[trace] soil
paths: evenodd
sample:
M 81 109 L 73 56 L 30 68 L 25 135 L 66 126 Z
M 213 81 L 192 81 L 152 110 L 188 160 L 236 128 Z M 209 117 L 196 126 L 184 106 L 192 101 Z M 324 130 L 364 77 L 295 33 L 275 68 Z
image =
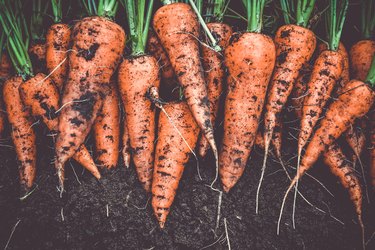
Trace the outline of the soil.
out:
M 103 176 L 100 182 L 75 163 L 66 165 L 66 191 L 61 199 L 57 189 L 58 181 L 52 163 L 52 143 L 40 140 L 38 168 L 35 192 L 20 202 L 16 157 L 11 147 L 1 147 L 0 178 L 0 205 L 1 209 L 0 246 L 4 247 L 8 242 L 8 249 L 203 249 L 228 249 L 228 240 L 232 249 L 351 249 L 360 248 L 360 230 L 357 224 L 355 213 L 345 192 L 323 164 L 319 163 L 309 172 L 325 184 L 335 197 L 330 195 L 320 184 L 305 175 L 299 189 L 311 203 L 325 211 L 324 213 L 312 207 L 298 197 L 295 217 L 296 229 L 292 227 L 292 198 L 288 199 L 281 225 L 280 236 L 275 233 L 282 197 L 289 183 L 278 162 L 273 159 L 269 160 L 260 196 L 259 214 L 255 215 L 255 202 L 256 190 L 260 174 L 262 155 L 254 151 L 243 176 L 229 194 L 223 194 L 221 207 L 220 222 L 216 225 L 218 209 L 219 193 L 210 189 L 209 185 L 215 175 L 212 158 L 200 162 L 200 171 L 203 181 L 198 178 L 196 161 L 192 159 L 186 168 L 164 230 L 159 229 L 150 204 L 150 196 L 145 193 L 138 181 L 133 167 L 126 169 L 122 164 L 110 171 L 101 171 Z M 374 215 L 369 215 L 370 207 L 364 202 L 364 221 L 367 229 L 366 240 L 374 230 Z M 368 244 L 368 249 L 375 245 L 374 239 Z M 3 145 L 12 145 L 9 140 Z M 292 154 L 285 152 L 289 159 Z M 289 165 L 296 164 L 293 159 Z

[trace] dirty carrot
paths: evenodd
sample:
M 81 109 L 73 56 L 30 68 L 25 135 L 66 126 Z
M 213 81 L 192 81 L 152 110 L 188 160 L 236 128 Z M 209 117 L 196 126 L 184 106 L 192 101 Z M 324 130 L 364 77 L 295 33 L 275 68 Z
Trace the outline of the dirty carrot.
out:
M 286 24 L 280 27 L 277 31 L 275 36 L 276 52 L 276 63 L 274 73 L 270 85 L 267 97 L 265 117 L 264 116 L 265 130 L 265 154 L 264 156 L 263 169 L 266 164 L 270 142 L 272 138 L 273 132 L 276 125 L 277 117 L 279 116 L 291 93 L 296 80 L 304 64 L 308 63 L 314 52 L 316 45 L 316 38 L 314 33 L 307 28 L 311 14 L 315 5 L 315 0 L 309 0 L 297 1 L 297 7 L 295 1 L 286 0 L 282 0 L 281 5 L 283 12 L 284 20 Z M 295 17 L 295 24 L 292 24 L 291 17 Z
M 286 193 L 283 200 L 280 213 L 277 232 L 279 232 L 280 223 L 283 210 L 287 196 L 293 187 L 304 174 L 305 172 L 309 170 L 318 159 L 321 154 L 338 138 L 345 132 L 354 121 L 354 120 L 363 116 L 368 112 L 375 99 L 375 93 L 371 88 L 375 88 L 375 56 L 370 71 L 365 83 L 357 80 L 352 80 L 344 86 L 341 93 L 338 97 L 329 107 L 324 118 L 321 120 L 319 128 L 317 129 L 307 147 L 299 168 Z
M 229 74 L 228 79 L 228 93 L 225 102 L 224 127 L 224 137 L 219 159 L 220 173 L 224 191 L 227 192 L 234 186 L 242 175 L 251 152 L 252 147 L 255 140 L 264 103 L 268 84 L 275 64 L 276 54 L 275 46 L 271 38 L 261 33 L 263 10 L 266 1 L 248 1 L 244 3 L 249 18 L 247 31 L 240 33 L 234 33 L 229 44 L 225 50 L 225 63 L 228 69 Z
M 157 10 L 154 16 L 153 23 L 153 27 L 168 55 L 173 68 L 178 78 L 179 83 L 183 89 L 184 96 L 194 117 L 207 140 L 208 140 L 217 162 L 218 158 L 217 148 L 214 139 L 213 127 L 211 122 L 210 115 L 208 96 L 201 63 L 200 59 L 198 38 L 200 33 L 200 28 L 197 16 L 189 5 L 184 3 L 168 3 L 171 1 L 161 1 L 166 4 Z
M 129 136 L 129 132 L 127 128 L 126 115 L 123 119 L 123 124 L 124 124 L 123 128 L 122 143 L 122 153 L 124 164 L 125 167 L 128 168 L 130 167 L 131 157 L 131 152 Z
M 62 23 L 62 0 L 51 0 L 54 19 L 54 23 L 49 28 L 46 35 L 46 67 L 51 78 L 58 88 L 61 94 L 68 71 L 68 52 L 70 40 L 71 32 L 70 27 L 66 24 Z
M 130 56 L 124 59 L 119 68 L 118 77 L 118 81 L 120 92 L 126 115 L 126 121 L 127 131 L 129 131 L 129 139 L 132 152 L 132 157 L 138 176 L 139 181 L 147 192 L 151 192 L 151 186 L 153 173 L 154 153 L 154 144 L 156 128 L 155 120 L 156 116 L 155 108 L 148 96 L 148 92 L 151 87 L 159 87 L 160 83 L 159 72 L 159 67 L 156 60 L 153 56 L 145 54 L 147 39 L 153 4 L 153 0 L 146 6 L 144 0 L 137 2 L 133 0 L 122 1 L 125 7 L 130 28 L 131 46 L 132 51 Z
M 184 170 L 184 165 L 188 162 L 191 151 L 196 145 L 199 133 L 199 128 L 189 108 L 185 102 L 164 104 L 164 112 L 160 112 L 158 127 L 158 140 L 156 145 L 155 156 L 154 170 L 152 186 L 152 208 L 161 228 L 164 228 L 167 217 L 176 194 L 176 191 Z
M 58 133 L 55 146 L 56 148 L 56 166 L 60 183 L 60 191 L 64 191 L 64 163 L 71 158 L 79 147 L 84 141 L 90 130 L 102 106 L 104 97 L 108 94 L 110 79 L 119 64 L 124 47 L 125 41 L 125 32 L 120 26 L 111 20 L 114 16 L 118 7 L 117 0 L 100 0 L 94 8 L 90 8 L 95 4 L 91 1 L 82 0 L 83 4 L 90 10 L 97 10 L 90 13 L 91 16 L 83 19 L 76 23 L 72 31 L 72 50 L 69 54 L 69 72 L 63 95 L 61 108 L 59 110 L 59 124 Z
M 59 107 L 59 101 L 60 97 L 58 89 L 52 81 L 53 80 L 42 73 L 38 73 L 33 77 L 28 80 L 21 83 L 19 90 L 23 104 L 30 109 L 32 115 L 37 118 L 41 118 L 43 122 L 51 132 L 51 134 L 55 134 L 58 128 L 58 115 L 57 111 Z M 101 176 L 91 156 L 86 147 L 82 144 L 73 157 L 74 159 L 89 171 L 99 180 Z
M 210 103 L 210 112 L 211 122 L 215 127 L 216 118 L 218 114 L 220 99 L 223 93 L 225 78 L 226 80 L 226 74 L 222 54 L 216 51 L 206 44 L 210 44 L 209 38 L 205 36 L 204 42 L 201 46 L 202 65 L 204 70 L 204 74 L 207 86 L 209 105 Z M 222 22 L 226 4 L 224 0 L 216 0 L 211 14 L 208 10 L 205 16 L 210 16 L 210 19 L 214 19 L 216 21 L 207 23 L 207 26 L 211 33 L 214 34 L 218 45 L 223 49 L 225 49 L 233 32 L 232 28 L 229 25 Z M 209 148 L 209 144 L 206 138 L 202 136 L 199 141 L 198 146 L 198 152 L 201 157 L 205 157 Z

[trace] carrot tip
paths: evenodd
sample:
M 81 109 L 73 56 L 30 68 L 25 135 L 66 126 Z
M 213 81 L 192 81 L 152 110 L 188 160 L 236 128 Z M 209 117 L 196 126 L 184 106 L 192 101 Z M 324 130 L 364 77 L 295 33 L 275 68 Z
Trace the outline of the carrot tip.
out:
M 165 222 L 163 222 L 159 221 L 159 225 L 161 229 L 163 229 L 165 225 Z
M 227 193 L 229 192 L 231 188 L 226 186 L 223 186 L 223 190 L 226 194 Z

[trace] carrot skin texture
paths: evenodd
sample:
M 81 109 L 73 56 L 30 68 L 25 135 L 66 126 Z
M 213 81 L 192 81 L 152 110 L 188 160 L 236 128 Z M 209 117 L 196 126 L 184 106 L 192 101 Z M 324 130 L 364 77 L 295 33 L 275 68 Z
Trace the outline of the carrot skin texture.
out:
M 4 84 L 3 89 L 3 95 L 6 111 L 8 115 L 8 120 L 11 126 L 11 135 L 15 148 L 19 164 L 20 185 L 27 191 L 32 187 L 35 178 L 36 170 L 36 138 L 34 130 L 32 126 L 33 122 L 31 118 L 30 110 L 23 106 L 19 93 L 19 87 L 23 81 L 21 77 L 17 76 L 8 79 Z
M 95 137 L 95 148 L 97 157 L 96 160 L 99 164 L 99 165 L 109 169 L 117 166 L 119 155 L 120 121 L 119 98 L 117 88 L 113 82 L 110 87 L 109 94 L 104 98 L 102 107 L 95 121 L 93 128 L 94 133 Z
M 223 59 L 221 54 L 202 44 L 201 51 L 203 60 L 202 61 L 206 83 L 207 83 L 208 99 L 210 103 L 210 113 L 211 123 L 215 126 L 216 119 L 219 109 L 219 103 L 223 90 L 225 79 L 226 74 L 223 62 Z M 223 23 L 208 23 L 207 26 L 211 32 L 214 34 L 219 46 L 222 48 L 226 48 L 229 42 L 229 40 L 233 32 L 232 28 L 228 25 Z M 206 138 L 203 135 L 199 140 L 198 148 L 198 152 L 201 157 L 205 157 L 209 149 L 209 144 Z M 208 39 L 206 37 L 206 43 L 208 43 Z
M 276 54 L 276 63 L 273 77 L 271 81 L 266 103 L 265 122 L 265 139 L 266 143 L 271 140 L 271 135 L 276 124 L 277 116 L 279 116 L 292 90 L 300 71 L 304 64 L 308 63 L 314 52 L 316 45 L 316 39 L 315 35 L 311 30 L 295 25 L 284 25 L 278 29 L 275 36 Z
M 50 78 L 46 77 L 43 73 L 39 73 L 32 78 L 22 83 L 19 88 L 21 98 L 25 106 L 29 108 L 33 116 L 42 118 L 43 123 L 47 126 L 51 133 L 55 133 L 58 128 L 58 115 L 56 112 L 59 107 L 59 93 L 57 88 Z M 89 171 L 99 180 L 101 176 L 91 156 L 86 147 L 82 144 L 73 157 L 74 159 Z
M 152 208 L 161 228 L 165 225 L 166 219 L 176 194 L 176 191 L 184 170 L 184 166 L 188 161 L 191 152 L 187 144 L 193 149 L 197 143 L 199 132 L 199 128 L 190 111 L 188 105 L 183 101 L 178 103 L 170 103 L 165 105 L 164 109 L 171 119 L 171 122 L 164 113 L 160 112 L 158 128 L 158 140 L 156 145 L 155 156 L 154 170 L 152 186 Z M 174 124 L 181 133 L 182 137 L 173 125 Z M 186 144 L 182 138 L 186 140 Z
M 154 15 L 153 24 L 154 29 L 158 36 L 169 57 L 173 68 L 184 91 L 184 96 L 193 115 L 204 135 L 209 142 L 216 159 L 217 157 L 217 149 L 214 137 L 213 128 L 210 117 L 210 112 L 206 84 L 204 78 L 199 52 L 199 45 L 197 39 L 200 33 L 199 27 L 200 27 L 196 14 L 188 4 L 182 3 L 172 3 L 164 6 L 158 9 Z
M 304 105 L 302 111 L 301 123 L 298 144 L 298 151 L 300 152 L 310 137 L 317 122 L 337 82 L 340 78 L 343 70 L 343 56 L 338 52 L 325 50 L 321 53 L 315 62 L 308 86 L 308 93 L 304 100 Z
M 259 122 L 265 99 L 268 84 L 271 77 L 275 62 L 276 55 L 275 46 L 271 38 L 262 34 L 245 32 L 244 34 L 236 33 L 231 37 L 231 42 L 225 50 L 225 62 L 229 72 L 228 81 L 228 93 L 225 102 L 224 131 L 223 142 L 219 158 L 219 172 L 223 186 L 224 191 L 227 192 L 234 186 L 242 175 L 248 159 L 257 133 Z
M 150 54 L 150 55 L 154 56 L 158 63 L 161 75 L 160 94 L 163 99 L 168 100 L 178 100 L 179 96 L 179 91 L 177 91 L 178 83 L 177 76 L 176 76 L 168 56 L 160 41 L 155 32 L 150 31 L 149 36 L 147 43 L 147 50 Z
M 148 97 L 148 92 L 151 87 L 159 87 L 160 83 L 159 70 L 156 59 L 148 55 L 125 59 L 120 65 L 118 75 L 118 81 L 121 97 L 123 102 L 126 115 L 126 125 L 129 132 L 129 137 L 133 160 L 138 176 L 139 180 L 146 191 L 150 193 L 153 172 L 154 152 L 154 145 L 156 125 L 155 126 L 156 112 L 155 107 Z
M 305 64 L 305 65 L 301 71 L 293 87 L 293 89 L 290 96 L 290 104 L 292 107 L 295 114 L 298 119 L 301 119 L 302 115 L 302 111 L 303 107 L 304 97 L 306 94 L 307 89 L 307 85 L 310 79 L 312 68 L 309 64 Z
M 102 105 L 104 97 L 107 93 L 109 87 L 110 79 L 118 65 L 125 45 L 125 33 L 121 27 L 108 19 L 101 17 L 87 17 L 78 22 L 74 27 L 72 33 L 72 50 L 69 55 L 69 73 L 63 95 L 62 102 L 63 107 L 60 112 L 59 121 L 59 131 L 56 142 L 56 167 L 58 170 L 61 188 L 63 185 L 64 175 L 63 168 L 66 161 L 72 157 L 79 147 L 84 141 L 91 128 Z
M 51 78 L 58 88 L 61 94 L 68 70 L 69 64 L 68 56 L 68 52 L 70 40 L 71 32 L 70 27 L 66 24 L 59 23 L 51 25 L 46 35 L 46 66 Z
M 306 171 L 310 169 L 317 160 L 322 152 L 323 152 L 346 131 L 349 126 L 353 123 L 355 119 L 364 116 L 369 110 L 375 98 L 374 92 L 370 89 L 368 85 L 360 81 L 352 80 L 347 84 L 345 85 L 340 96 L 331 104 L 326 113 L 325 117 L 321 120 L 319 128 L 317 129 L 306 148 L 306 152 L 301 161 L 301 165 L 298 172 L 291 185 L 293 185 Z
M 350 65 L 352 77 L 354 79 L 365 81 L 366 78 L 371 65 L 372 59 L 375 53 L 375 41 L 371 40 L 362 40 L 353 45 L 349 52 L 350 60 Z
M 28 52 L 30 56 L 31 61 L 33 66 L 33 71 L 35 74 L 43 72 L 45 72 L 46 68 L 46 44 L 43 42 L 39 42 L 37 43 L 33 43 L 29 48 Z

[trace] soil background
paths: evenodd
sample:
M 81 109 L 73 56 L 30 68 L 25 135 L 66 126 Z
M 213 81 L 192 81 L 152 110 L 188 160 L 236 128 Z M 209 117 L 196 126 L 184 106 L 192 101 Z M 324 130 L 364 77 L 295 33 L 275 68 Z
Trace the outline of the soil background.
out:
M 296 228 L 292 227 L 292 194 L 287 201 L 281 225 L 280 235 L 276 235 L 276 227 L 282 199 L 289 182 L 278 161 L 270 157 L 260 195 L 259 215 L 255 214 L 255 204 L 256 190 L 261 171 L 262 151 L 254 149 L 243 176 L 229 194 L 223 194 L 219 221 L 217 225 L 219 193 L 212 190 L 209 186 L 215 175 L 212 157 L 198 161 L 202 181 L 197 174 L 197 162 L 193 157 L 186 167 L 174 202 L 164 230 L 160 230 L 152 211 L 150 203 L 150 196 L 145 193 L 138 182 L 133 165 L 129 169 L 125 169 L 120 158 L 118 168 L 108 171 L 101 170 L 103 176 L 100 183 L 73 161 L 66 165 L 66 191 L 61 199 L 57 187 L 57 179 L 53 165 L 53 142 L 44 135 L 48 134 L 43 126 L 38 125 L 38 166 L 35 190 L 23 202 L 19 198 L 19 189 L 16 156 L 9 138 L 9 129 L 5 134 L 0 146 L 0 247 L 10 249 L 203 249 L 228 249 L 228 244 L 233 249 L 360 249 L 360 232 L 354 210 L 345 191 L 331 174 L 326 166 L 319 161 L 309 173 L 317 178 L 332 192 L 333 196 L 312 178 L 305 176 L 299 186 L 301 192 L 315 207 L 310 206 L 298 195 L 295 218 Z M 345 27 L 343 39 L 347 47 L 360 38 L 355 27 L 359 15 L 356 6 L 352 5 L 349 14 L 348 23 Z M 371 205 L 364 200 L 364 221 L 366 228 L 366 239 L 370 239 L 373 235 L 375 224 L 374 206 L 375 198 L 370 189 Z M 292 129 L 284 134 L 284 160 L 287 166 L 295 166 L 295 141 L 289 133 L 294 133 Z M 375 249 L 375 239 L 368 241 L 367 249 Z M 368 165 L 366 153 L 363 158 L 366 169 Z M 92 145 L 92 139 L 88 137 L 88 145 Z M 290 173 L 294 176 L 294 171 L 290 168 Z M 218 134 L 223 134 L 219 127 Z M 215 186 L 220 187 L 220 181 Z

